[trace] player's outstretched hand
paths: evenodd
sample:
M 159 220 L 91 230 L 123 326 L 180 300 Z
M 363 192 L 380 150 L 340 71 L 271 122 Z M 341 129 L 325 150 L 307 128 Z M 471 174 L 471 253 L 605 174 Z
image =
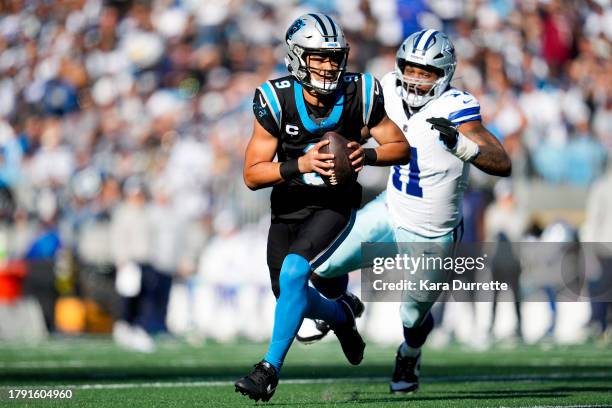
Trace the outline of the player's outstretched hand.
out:
M 323 140 L 316 144 L 298 159 L 298 166 L 301 173 L 306 173 L 315 172 L 328 177 L 333 174 L 328 170 L 334 167 L 332 160 L 334 159 L 334 155 L 321 153 L 318 151 L 325 145 L 329 144 L 329 140 Z
M 362 170 L 364 166 L 365 153 L 364 150 L 360 144 L 354 141 L 351 142 L 346 145 L 350 149 L 354 150 L 349 156 L 349 160 L 351 160 L 352 167 L 355 169 L 355 172 L 358 172 Z
M 458 136 L 458 132 L 454 124 L 446 118 L 439 117 L 437 118 L 432 118 L 426 119 L 426 122 L 433 124 L 431 128 L 437 130 L 440 134 L 439 139 L 445 146 L 448 150 L 453 151 L 457 144 Z

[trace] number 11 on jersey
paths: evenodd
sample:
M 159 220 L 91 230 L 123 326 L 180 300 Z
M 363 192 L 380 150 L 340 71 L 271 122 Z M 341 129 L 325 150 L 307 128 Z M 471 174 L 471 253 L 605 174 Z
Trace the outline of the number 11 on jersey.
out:
M 418 153 L 416 147 L 411 147 L 411 159 L 409 164 L 408 183 L 403 183 L 400 177 L 401 175 L 401 167 L 396 165 L 393 172 L 392 180 L 394 187 L 400 191 L 413 196 L 423 198 L 423 191 L 419 184 L 420 182 L 420 170 L 418 164 Z

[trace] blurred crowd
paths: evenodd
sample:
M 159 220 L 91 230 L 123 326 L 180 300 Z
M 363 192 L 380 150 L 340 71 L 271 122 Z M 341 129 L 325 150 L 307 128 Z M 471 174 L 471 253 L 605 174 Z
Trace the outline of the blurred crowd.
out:
M 501 140 L 513 159 L 514 179 L 540 180 L 566 185 L 589 186 L 605 173 L 607 155 L 612 151 L 612 8 L 609 0 L 335 0 L 217 0 L 11 0 L 0 3 L 0 260 L 50 261 L 67 276 L 81 276 L 55 286 L 61 294 L 81 294 L 97 284 L 82 285 L 86 278 L 138 266 L 143 277 L 140 290 L 167 300 L 173 279 L 252 280 L 267 289 L 267 275 L 261 242 L 265 241 L 269 192 L 248 192 L 242 181 L 243 152 L 252 128 L 252 93 L 262 81 L 287 73 L 283 63 L 285 29 L 296 16 L 315 10 L 338 16 L 350 43 L 349 70 L 371 72 L 380 78 L 394 67 L 396 48 L 407 35 L 423 27 L 445 30 L 455 44 L 459 62 L 453 85 L 469 90 L 480 100 L 484 123 Z M 384 169 L 362 175 L 367 195 L 385 187 Z M 163 331 L 166 309 L 146 306 L 150 332 Z M 474 191 L 485 191 L 492 202 L 492 181 L 475 171 Z M 129 321 L 135 308 L 125 303 L 117 315 Z M 472 238 L 485 239 L 485 231 L 473 222 Z M 257 262 L 248 262 L 255 252 L 263 254 Z M 130 295 L 129 281 L 123 289 Z M 233 267 L 223 266 L 232 258 Z

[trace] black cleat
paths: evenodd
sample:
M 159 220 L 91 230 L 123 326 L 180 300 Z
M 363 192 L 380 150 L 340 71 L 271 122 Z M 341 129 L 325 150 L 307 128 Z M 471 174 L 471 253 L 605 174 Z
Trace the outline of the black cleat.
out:
M 348 303 L 354 315 L 355 319 L 361 317 L 365 309 L 365 306 L 361 300 L 355 295 L 349 292 L 344 293 L 338 300 Z
M 411 393 L 417 391 L 419 386 L 419 378 L 421 355 L 420 351 L 416 357 L 402 357 L 400 353 L 399 347 L 396 356 L 395 368 L 390 385 L 390 391 L 393 393 Z
M 264 360 L 256 364 L 253 371 L 248 375 L 239 379 L 235 383 L 235 392 L 239 392 L 243 395 L 247 395 L 251 399 L 257 401 L 261 400 L 265 402 L 269 401 L 274 394 L 279 380 L 276 370 L 273 366 Z
M 307 345 L 315 343 L 319 341 L 325 337 L 331 329 L 331 325 L 323 320 L 319 320 L 315 319 L 315 327 L 319 333 L 314 334 L 309 336 L 304 336 L 296 335 L 296 340 L 303 344 Z M 350 304 L 355 318 L 359 318 L 363 313 L 365 308 L 364 304 L 360 301 L 358 297 L 348 292 L 339 298 L 339 300 L 344 299 Z
M 362 361 L 364 353 L 365 344 L 355 325 L 355 319 L 363 314 L 364 308 L 363 304 L 355 295 L 348 293 L 341 296 L 337 301 L 341 303 L 346 313 L 347 320 L 343 323 L 338 325 L 332 325 L 331 328 L 335 333 L 340 343 L 345 356 L 351 365 L 358 365 Z

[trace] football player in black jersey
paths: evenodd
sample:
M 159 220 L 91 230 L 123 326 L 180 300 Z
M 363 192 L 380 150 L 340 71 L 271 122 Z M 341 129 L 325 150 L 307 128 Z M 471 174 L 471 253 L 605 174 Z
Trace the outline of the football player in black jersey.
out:
M 328 141 L 319 141 L 326 131 L 335 131 L 351 141 L 348 146 L 356 150 L 349 156 L 356 172 L 366 165 L 383 166 L 408 163 L 410 159 L 410 146 L 401 131 L 385 114 L 382 90 L 378 81 L 370 74 L 345 72 L 349 49 L 341 27 L 329 16 L 318 13 L 304 14 L 294 21 L 286 33 L 287 54 L 285 61 L 290 75 L 265 82 L 256 90 L 253 103 L 255 117 L 253 133 L 247 147 L 244 169 L 245 184 L 252 190 L 273 186 L 271 197 L 272 220 L 269 232 L 267 254 L 273 289 L 277 300 L 273 333 L 267 354 L 251 373 L 235 382 L 236 390 L 254 399 L 268 401 L 275 392 L 283 360 L 305 317 L 327 321 L 338 338 L 344 353 L 351 364 L 360 364 L 365 346 L 355 326 L 355 316 L 363 312 L 363 304 L 353 295 L 345 293 L 333 301 L 308 285 L 312 270 L 322 263 L 346 237 L 352 226 L 361 197 L 361 188 L 358 183 L 351 183 L 341 188 L 327 186 L 320 175 L 329 176 L 333 163 L 326 162 L 334 156 L 318 152 Z M 362 134 L 372 135 L 380 145 L 374 149 L 364 149 Z M 340 284 L 344 292 L 347 283 L 345 279 Z M 317 287 L 330 286 L 318 281 Z

